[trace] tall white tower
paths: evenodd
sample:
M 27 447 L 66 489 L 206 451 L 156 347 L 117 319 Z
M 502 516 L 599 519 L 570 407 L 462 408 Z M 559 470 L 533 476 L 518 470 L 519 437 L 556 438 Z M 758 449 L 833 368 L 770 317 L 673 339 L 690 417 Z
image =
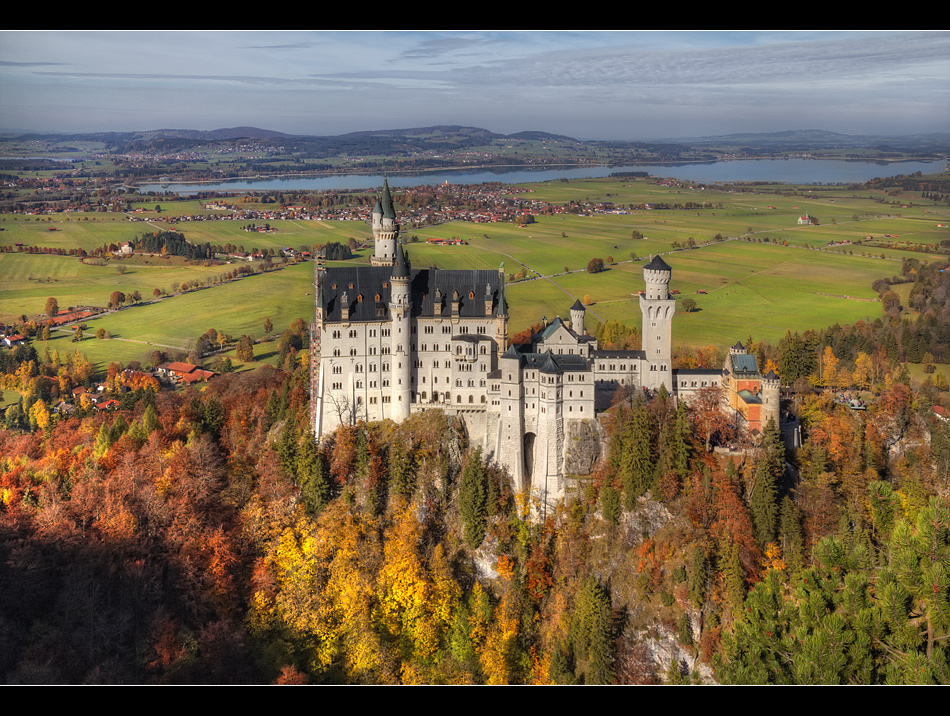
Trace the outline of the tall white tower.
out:
M 388 179 L 384 179 L 384 185 L 382 193 L 378 198 L 372 214 L 372 229 L 374 237 L 375 247 L 374 254 L 371 258 L 371 266 L 392 266 L 396 257 L 396 247 L 400 227 L 397 220 L 392 197 L 388 184 Z
M 675 312 L 675 299 L 669 294 L 669 285 L 672 268 L 657 254 L 644 268 L 645 292 L 639 296 L 642 315 L 642 348 L 649 366 L 642 377 L 642 386 L 657 390 L 663 384 L 671 393 L 675 387 L 672 381 L 672 319 Z
M 411 365 L 412 359 L 410 330 L 411 318 L 411 297 L 410 290 L 411 272 L 409 262 L 401 245 L 397 244 L 395 261 L 391 275 L 390 313 L 391 317 L 391 418 L 398 423 L 410 415 L 411 390 Z
M 586 309 L 577 298 L 570 309 L 571 321 L 571 329 L 579 336 L 585 335 L 585 319 Z

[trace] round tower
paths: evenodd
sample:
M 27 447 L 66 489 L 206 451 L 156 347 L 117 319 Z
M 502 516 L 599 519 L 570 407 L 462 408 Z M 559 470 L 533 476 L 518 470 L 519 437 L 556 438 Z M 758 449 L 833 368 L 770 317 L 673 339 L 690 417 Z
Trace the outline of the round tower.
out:
M 397 243 L 395 261 L 391 275 L 390 309 L 391 327 L 391 418 L 398 422 L 408 417 L 410 412 L 411 392 L 411 364 L 412 360 L 410 328 L 411 310 L 410 282 L 411 274 L 409 261 L 401 245 Z
M 642 316 L 642 347 L 648 366 L 642 377 L 642 386 L 657 390 L 663 384 L 669 391 L 674 388 L 672 378 L 672 319 L 675 312 L 675 301 L 669 293 L 669 285 L 672 269 L 660 256 L 655 256 L 644 267 L 645 290 L 640 296 L 640 304 Z
M 585 320 L 586 310 L 579 300 L 576 300 L 570 309 L 571 323 L 572 330 L 579 336 L 585 335 Z
M 374 254 L 371 258 L 371 266 L 392 266 L 396 257 L 396 248 L 400 227 L 397 220 L 392 197 L 388 183 L 388 179 L 384 179 L 384 184 L 382 193 L 378 198 L 372 214 L 372 229 L 375 243 Z
M 776 427 L 780 426 L 780 377 L 771 369 L 768 374 L 764 376 L 761 381 L 761 396 L 762 402 L 761 421 L 763 426 L 767 425 L 770 420 L 774 420 Z

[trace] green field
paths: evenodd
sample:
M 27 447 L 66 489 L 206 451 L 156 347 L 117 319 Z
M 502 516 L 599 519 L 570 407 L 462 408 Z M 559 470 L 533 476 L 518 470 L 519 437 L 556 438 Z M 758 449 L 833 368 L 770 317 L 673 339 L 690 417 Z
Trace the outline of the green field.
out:
M 902 258 L 946 262 L 946 248 L 939 245 L 950 237 L 950 210 L 932 205 L 884 204 L 881 194 L 857 196 L 845 188 L 781 188 L 781 194 L 660 187 L 645 181 L 591 180 L 525 185 L 523 196 L 541 201 L 586 203 L 610 201 L 620 205 L 706 203 L 699 209 L 636 209 L 625 214 L 539 215 L 533 225 L 451 223 L 402 229 L 415 268 L 496 269 L 502 264 L 508 277 L 527 268 L 530 280 L 507 283 L 512 334 L 546 318 L 566 317 L 573 300 L 590 296 L 591 321 L 619 320 L 639 326 L 640 314 L 636 294 L 642 287 L 642 261 L 659 252 L 673 268 L 671 289 L 697 301 L 697 312 L 678 311 L 673 325 L 676 344 L 727 346 L 748 336 L 777 342 L 788 329 L 797 331 L 879 317 L 881 310 L 870 285 L 877 279 L 900 274 Z M 308 320 L 312 314 L 312 266 L 302 264 L 124 309 L 88 323 L 87 337 L 103 326 L 114 340 L 85 339 L 80 345 L 95 361 L 142 359 L 155 346 L 172 346 L 187 350 L 197 337 L 212 327 L 236 337 L 246 333 L 260 339 L 264 317 L 270 317 L 279 332 L 299 317 Z M 73 257 L 20 253 L 0 253 L 0 321 L 41 314 L 47 298 L 54 295 L 61 305 L 107 305 L 111 291 L 138 292 L 149 302 L 156 287 L 170 293 L 174 284 L 215 280 L 234 266 L 194 266 L 177 259 L 137 257 L 93 265 Z M 197 202 L 162 202 L 162 214 L 151 212 L 150 223 L 130 222 L 112 214 L 62 215 L 51 217 L 0 216 L 0 243 L 90 249 L 127 240 L 142 232 L 165 229 L 167 217 L 202 211 Z M 371 239 L 370 227 L 360 222 L 275 221 L 276 234 L 243 232 L 240 222 L 206 221 L 175 224 L 191 241 L 259 248 L 306 247 L 323 242 Z M 925 252 L 852 243 L 886 235 L 913 248 L 930 247 Z M 433 237 L 466 239 L 466 246 L 436 246 L 425 243 Z M 599 274 L 585 272 L 591 258 L 615 261 Z M 798 226 L 798 217 L 807 212 L 821 221 L 817 226 Z M 697 248 L 674 251 L 674 243 L 684 245 L 691 237 Z M 66 334 L 50 343 L 77 347 Z M 352 261 L 367 264 L 368 251 Z M 646 238 L 632 239 L 634 230 Z

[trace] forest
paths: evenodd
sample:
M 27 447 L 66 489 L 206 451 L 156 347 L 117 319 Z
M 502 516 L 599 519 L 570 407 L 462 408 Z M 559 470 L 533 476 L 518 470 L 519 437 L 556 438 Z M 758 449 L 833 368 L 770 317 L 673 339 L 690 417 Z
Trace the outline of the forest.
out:
M 666 396 L 622 395 L 608 418 L 608 455 L 566 502 L 550 508 L 513 493 L 508 478 L 467 443 L 463 429 L 440 410 L 415 414 L 406 422 L 346 425 L 318 445 L 308 432 L 309 373 L 304 355 L 291 372 L 268 368 L 217 377 L 202 389 L 173 392 L 144 387 L 126 391 L 118 411 L 82 410 L 57 418 L 40 398 L 29 406 L 27 419 L 0 431 L 0 670 L 6 683 L 174 683 L 372 684 L 947 683 L 950 620 L 950 425 L 934 415 L 934 392 L 888 370 L 876 385 L 881 396 L 859 412 L 834 401 L 832 391 L 811 391 L 794 397 L 805 444 L 793 455 L 771 425 L 760 447 L 729 455 L 707 452 L 708 436 L 730 430 L 700 402 L 688 407 Z M 49 369 L 22 350 L 3 365 L 27 385 Z

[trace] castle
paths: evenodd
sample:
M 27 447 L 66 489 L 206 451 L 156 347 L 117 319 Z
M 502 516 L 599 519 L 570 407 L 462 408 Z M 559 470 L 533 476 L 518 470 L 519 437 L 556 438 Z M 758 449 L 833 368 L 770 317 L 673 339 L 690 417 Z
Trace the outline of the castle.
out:
M 567 474 L 585 469 L 571 464 L 572 444 L 596 429 L 597 413 L 608 408 L 619 387 L 659 390 L 663 386 L 678 399 L 688 400 L 705 387 L 724 387 L 726 400 L 740 427 L 755 435 L 771 418 L 779 425 L 779 377 L 760 375 L 755 357 L 738 344 L 731 349 L 723 370 L 673 370 L 672 365 L 672 321 L 677 305 L 669 290 L 672 268 L 658 255 L 643 267 L 645 290 L 638 293 L 642 320 L 642 351 L 600 350 L 596 339 L 585 332 L 585 307 L 577 300 L 570 309 L 570 324 L 556 317 L 525 345 L 508 345 L 504 271 L 414 269 L 399 239 L 399 225 L 387 181 L 371 215 L 376 249 L 369 267 L 324 267 L 318 258 L 315 270 L 315 319 L 311 326 L 311 419 L 314 436 L 326 435 L 341 424 L 388 419 L 400 422 L 416 411 L 438 408 L 457 416 L 465 426 L 472 444 L 481 446 L 486 457 L 508 469 L 516 488 L 551 502 L 563 496 Z

